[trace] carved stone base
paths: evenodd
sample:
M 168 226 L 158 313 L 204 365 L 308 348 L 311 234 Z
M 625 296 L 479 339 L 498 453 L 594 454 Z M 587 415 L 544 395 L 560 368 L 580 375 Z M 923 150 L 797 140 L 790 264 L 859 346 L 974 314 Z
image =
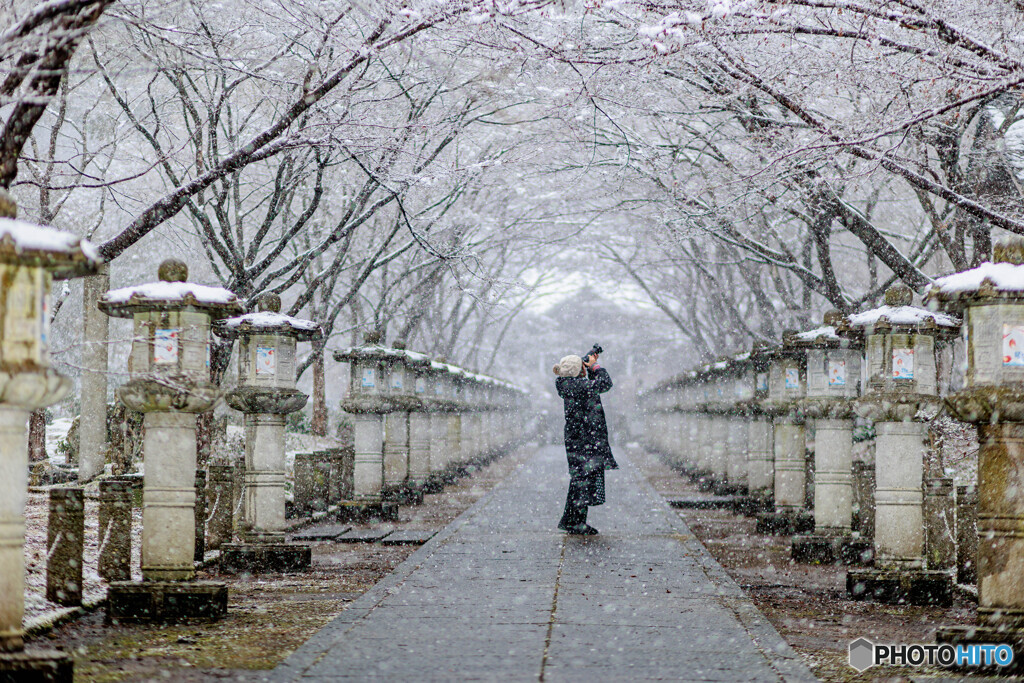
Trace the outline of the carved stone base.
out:
M 424 498 L 424 493 L 422 487 L 414 487 L 407 485 L 385 488 L 382 494 L 383 501 L 394 503 L 398 505 L 422 505 Z
M 788 513 L 772 512 L 757 515 L 757 521 L 756 532 L 760 534 L 781 536 L 807 534 L 811 533 L 814 529 L 814 522 L 813 515 L 805 512 L 795 513 Z
M 342 501 L 338 506 L 337 521 L 357 523 L 368 521 L 398 521 L 398 504 L 390 501 L 371 502 L 351 501 Z
M 227 614 L 228 591 L 225 584 L 213 582 L 154 582 L 112 582 L 108 588 L 107 623 L 142 623 L 151 622 L 180 623 L 217 621 Z
M 284 543 L 225 543 L 220 546 L 221 553 L 219 560 L 220 570 L 224 573 L 247 573 L 251 574 L 300 572 L 308 569 L 311 563 L 311 547 L 307 545 Z
M 791 543 L 791 557 L 795 562 L 807 564 L 836 564 L 840 557 L 840 550 L 843 537 L 837 536 L 814 535 L 794 537 Z
M 915 569 L 895 570 L 882 570 L 861 569 L 848 571 L 846 579 L 847 593 L 850 598 L 856 600 L 868 600 L 888 604 L 899 604 L 948 606 L 952 604 L 953 583 L 951 574 L 946 572 Z
M 845 566 L 869 566 L 873 564 L 874 558 L 874 547 L 871 541 L 845 536 L 813 534 L 812 535 L 795 537 L 792 541 L 791 548 L 791 557 L 795 562 L 809 564 L 841 564 Z
M 737 496 L 734 500 L 734 509 L 736 513 L 749 517 L 754 517 L 760 514 L 771 513 L 774 509 L 774 501 L 772 497 L 754 494 Z
M 28 650 L 16 652 L 0 652 L 0 681 L 7 683 L 73 683 L 73 660 L 69 655 L 63 652 L 51 650 Z
M 870 566 L 874 564 L 875 551 L 873 541 L 868 539 L 847 537 L 843 539 L 840 548 L 840 562 L 846 566 Z

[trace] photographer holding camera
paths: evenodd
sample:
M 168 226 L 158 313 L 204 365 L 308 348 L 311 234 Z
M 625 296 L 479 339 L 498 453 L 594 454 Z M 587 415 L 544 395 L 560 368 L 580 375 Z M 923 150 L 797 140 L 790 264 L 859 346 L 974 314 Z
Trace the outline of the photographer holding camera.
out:
M 610 449 L 607 426 L 600 394 L 612 389 L 612 381 L 607 371 L 598 365 L 598 357 L 604 350 L 596 344 L 584 357 L 572 355 L 565 357 L 552 369 L 557 376 L 556 387 L 559 396 L 563 399 L 565 415 L 565 442 L 570 478 L 564 514 L 557 527 L 572 535 L 591 535 L 599 532 L 586 521 L 589 507 L 605 503 L 605 470 L 619 468 Z

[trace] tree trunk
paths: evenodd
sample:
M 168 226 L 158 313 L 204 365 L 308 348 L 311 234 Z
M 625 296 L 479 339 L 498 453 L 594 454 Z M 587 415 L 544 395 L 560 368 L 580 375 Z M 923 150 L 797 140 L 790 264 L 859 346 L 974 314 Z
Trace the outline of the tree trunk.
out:
M 326 384 L 325 371 L 324 348 L 320 346 L 314 350 L 315 356 L 313 367 L 313 378 L 311 431 L 314 436 L 327 436 L 328 418 L 326 400 Z
M 45 409 L 39 409 L 31 412 L 29 423 L 29 434 L 28 438 L 29 450 L 29 462 L 38 462 L 45 461 L 47 457 L 45 443 L 46 432 Z

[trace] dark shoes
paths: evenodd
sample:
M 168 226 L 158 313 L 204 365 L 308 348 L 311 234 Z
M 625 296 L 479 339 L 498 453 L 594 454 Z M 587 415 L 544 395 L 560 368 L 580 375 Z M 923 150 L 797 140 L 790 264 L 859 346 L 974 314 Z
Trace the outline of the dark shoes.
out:
M 566 532 L 571 535 L 595 535 L 599 533 L 597 529 L 587 524 L 583 524 L 583 525 L 571 527 L 566 529 Z

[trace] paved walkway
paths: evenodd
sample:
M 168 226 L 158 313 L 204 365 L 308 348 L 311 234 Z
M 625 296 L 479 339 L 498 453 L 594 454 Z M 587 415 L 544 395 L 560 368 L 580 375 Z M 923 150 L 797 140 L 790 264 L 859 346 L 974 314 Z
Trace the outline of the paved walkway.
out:
M 623 469 L 608 474 L 608 504 L 591 510 L 590 522 L 603 532 L 597 537 L 568 537 L 555 529 L 568 480 L 563 450 L 548 446 L 508 478 L 288 658 L 272 675 L 277 681 L 380 680 L 613 681 L 660 680 L 729 681 L 815 680 L 776 631 L 621 452 L 616 454 Z

